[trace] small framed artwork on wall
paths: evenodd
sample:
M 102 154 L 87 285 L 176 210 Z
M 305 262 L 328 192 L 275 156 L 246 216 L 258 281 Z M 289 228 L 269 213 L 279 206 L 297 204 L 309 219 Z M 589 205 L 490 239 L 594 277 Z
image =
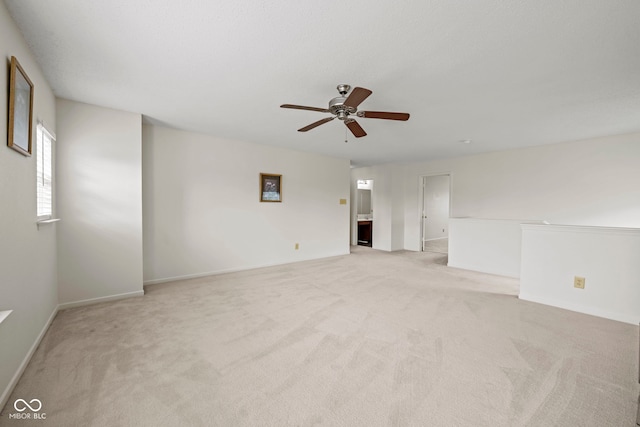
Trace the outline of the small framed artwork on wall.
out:
M 32 152 L 32 131 L 33 105 L 34 89 L 33 84 L 15 57 L 12 56 L 10 68 L 9 101 L 8 142 L 8 146 L 26 156 L 30 156 Z
M 260 173 L 260 202 L 282 202 L 282 175 L 272 174 Z

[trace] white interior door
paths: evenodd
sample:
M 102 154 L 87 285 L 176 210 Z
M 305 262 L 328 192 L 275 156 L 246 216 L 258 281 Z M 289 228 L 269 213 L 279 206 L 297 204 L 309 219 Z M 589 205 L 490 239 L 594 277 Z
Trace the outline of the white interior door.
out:
M 422 249 L 424 252 L 426 242 L 434 240 L 448 238 L 448 225 L 450 209 L 450 175 L 423 176 L 422 187 L 423 191 L 422 222 Z

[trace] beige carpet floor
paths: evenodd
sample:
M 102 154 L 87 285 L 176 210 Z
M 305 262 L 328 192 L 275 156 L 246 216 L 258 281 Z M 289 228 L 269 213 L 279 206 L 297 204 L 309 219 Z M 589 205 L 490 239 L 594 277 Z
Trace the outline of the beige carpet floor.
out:
M 448 254 L 448 238 L 442 238 L 440 239 L 430 240 L 423 242 L 423 251 L 430 252 L 436 252 L 446 254 Z
M 494 426 L 634 426 L 638 394 L 638 326 L 630 325 L 518 300 L 516 280 L 445 267 L 446 256 L 435 253 L 386 253 L 357 246 L 351 255 L 152 286 L 143 297 L 60 311 L 0 416 L 1 426 Z M 12 420 L 14 400 L 39 398 L 47 420 Z

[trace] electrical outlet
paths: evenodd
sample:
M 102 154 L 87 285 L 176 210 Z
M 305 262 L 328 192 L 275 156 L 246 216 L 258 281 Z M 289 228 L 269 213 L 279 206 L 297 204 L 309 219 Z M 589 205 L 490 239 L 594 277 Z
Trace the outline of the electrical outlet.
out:
M 295 250 L 299 250 L 299 243 L 295 243 Z
M 574 279 L 574 286 L 575 288 L 584 289 L 585 287 L 585 278 L 583 277 L 575 276 Z

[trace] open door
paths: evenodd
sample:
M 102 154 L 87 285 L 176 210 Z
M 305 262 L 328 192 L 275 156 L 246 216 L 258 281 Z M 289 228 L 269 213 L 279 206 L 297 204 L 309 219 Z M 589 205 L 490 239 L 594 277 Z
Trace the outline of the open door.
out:
M 448 253 L 448 228 L 450 212 L 450 175 L 444 173 L 443 175 L 427 176 L 422 177 L 422 222 L 421 233 L 422 243 L 421 247 L 422 251 L 426 251 Z

